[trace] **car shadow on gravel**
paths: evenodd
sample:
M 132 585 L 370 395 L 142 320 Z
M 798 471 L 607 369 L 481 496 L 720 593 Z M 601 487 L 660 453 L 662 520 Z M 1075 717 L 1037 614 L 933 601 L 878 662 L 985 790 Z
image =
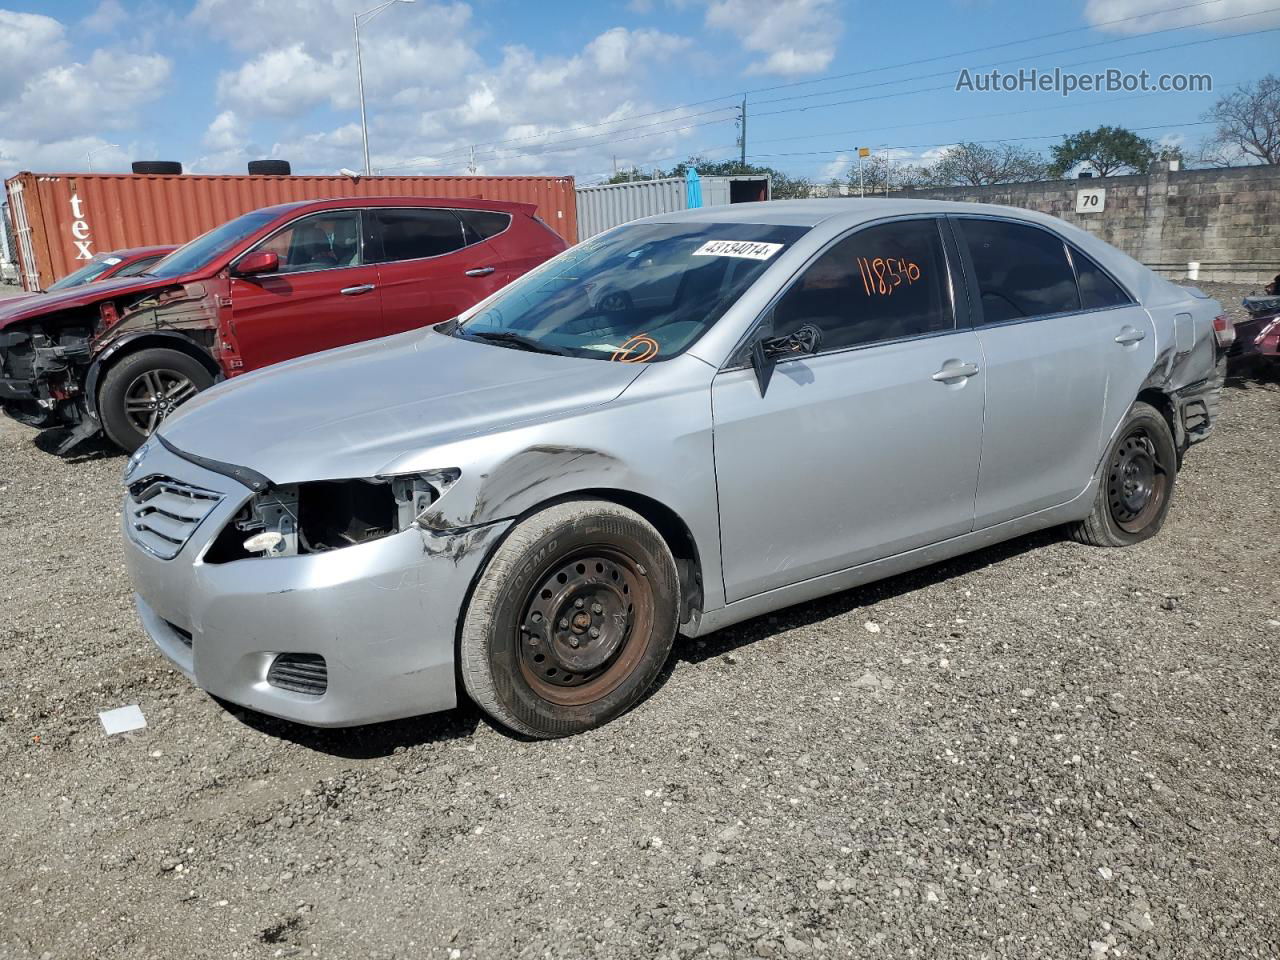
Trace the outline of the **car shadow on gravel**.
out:
M 976 571 L 1067 539 L 1064 528 L 1057 527 L 1016 538 L 930 566 L 874 582 L 826 597 L 760 616 L 693 641 L 678 639 L 674 653 L 653 689 L 658 689 L 672 674 L 676 661 L 697 663 L 720 656 L 780 632 L 804 627 Z
M 480 712 L 468 702 L 461 702 L 454 710 L 356 727 L 338 728 L 321 728 L 311 727 L 248 710 L 214 697 L 215 701 L 245 726 L 271 737 L 288 741 L 320 753 L 351 760 L 367 760 L 390 756 L 399 749 L 406 749 L 434 742 L 444 742 L 469 737 L 480 723 Z
M 38 432 L 32 440 L 33 446 L 45 453 L 56 456 L 68 463 L 79 463 L 112 458 L 122 458 L 126 455 L 101 434 L 85 439 L 65 454 L 58 454 L 58 448 L 70 435 L 71 431 L 67 429 L 46 429 Z

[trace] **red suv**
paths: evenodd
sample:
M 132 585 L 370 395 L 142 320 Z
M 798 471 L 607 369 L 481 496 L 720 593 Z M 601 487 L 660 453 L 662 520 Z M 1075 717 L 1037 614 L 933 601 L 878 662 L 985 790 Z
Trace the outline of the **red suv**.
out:
M 477 200 L 395 198 L 295 202 L 260 209 L 231 220 L 174 251 L 143 276 L 110 280 L 0 306 L 0 406 L 18 421 L 41 427 L 72 426 L 61 453 L 100 430 L 126 452 L 135 449 L 176 406 L 220 379 L 307 354 L 446 321 L 565 248 L 566 242 L 537 217 L 532 204 Z

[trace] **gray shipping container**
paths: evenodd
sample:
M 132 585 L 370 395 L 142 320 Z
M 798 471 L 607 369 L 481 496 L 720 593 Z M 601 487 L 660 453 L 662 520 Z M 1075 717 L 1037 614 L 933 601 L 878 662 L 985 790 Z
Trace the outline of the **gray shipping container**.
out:
M 687 209 L 687 184 L 683 178 L 669 178 L 576 188 L 578 239 L 583 240 L 623 223 L 649 216 Z M 702 206 L 707 207 L 742 202 L 763 201 L 771 198 L 771 179 L 766 176 L 701 176 Z

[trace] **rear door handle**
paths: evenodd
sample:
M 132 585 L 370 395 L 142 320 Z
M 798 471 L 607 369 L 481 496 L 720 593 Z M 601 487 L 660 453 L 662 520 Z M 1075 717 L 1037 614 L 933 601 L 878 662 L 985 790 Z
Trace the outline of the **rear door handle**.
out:
M 465 275 L 469 277 L 482 277 L 491 274 L 495 271 L 495 267 L 491 266 L 485 266 L 487 267 L 476 268 L 465 271 Z
M 932 380 L 941 382 L 972 377 L 979 373 L 979 368 L 977 364 L 971 363 L 950 363 L 930 376 Z
M 1114 338 L 1116 343 L 1126 345 L 1139 342 L 1145 339 L 1146 334 L 1145 331 L 1126 326 L 1119 335 Z
M 351 296 L 359 295 L 373 291 L 375 288 L 375 284 L 363 284 L 344 288 L 340 291 L 342 295 Z

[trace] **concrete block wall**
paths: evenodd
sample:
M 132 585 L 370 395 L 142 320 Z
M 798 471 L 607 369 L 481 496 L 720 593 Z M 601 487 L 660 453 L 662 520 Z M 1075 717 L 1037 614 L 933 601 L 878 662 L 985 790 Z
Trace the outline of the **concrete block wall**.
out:
M 1190 262 L 1199 262 L 1199 279 L 1264 283 L 1280 272 L 1280 166 L 1255 166 L 1171 172 L 1163 166 L 1152 174 L 972 187 L 957 187 L 910 190 L 898 195 L 1007 205 L 1049 213 L 1090 231 L 1171 279 L 1187 279 Z M 1106 188 L 1105 209 L 1099 213 L 1075 213 L 1077 190 Z

